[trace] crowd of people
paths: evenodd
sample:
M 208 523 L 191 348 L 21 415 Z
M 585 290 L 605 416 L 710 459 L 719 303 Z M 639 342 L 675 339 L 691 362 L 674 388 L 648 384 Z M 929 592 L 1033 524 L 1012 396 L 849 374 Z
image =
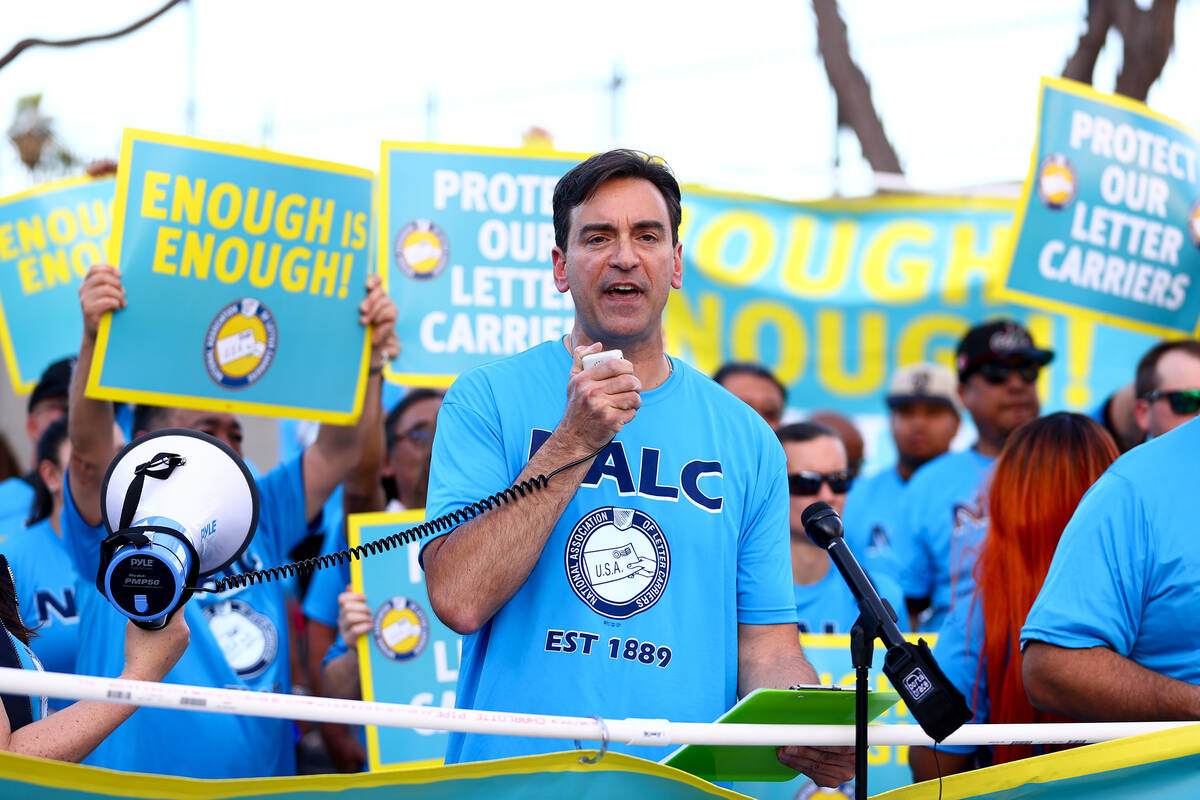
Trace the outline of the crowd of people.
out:
M 663 351 L 662 309 L 682 280 L 679 186 L 663 161 L 616 150 L 587 160 L 563 176 L 554 193 L 553 280 L 573 297 L 576 321 L 569 335 L 464 373 L 447 392 L 412 388 L 385 414 L 381 369 L 398 351 L 395 306 L 372 275 L 358 314 L 372 333 L 363 416 L 352 426 L 323 425 L 313 443 L 257 479 L 262 511 L 252 544 L 222 575 L 281 564 L 308 548 L 331 552 L 346 548 L 345 514 L 423 508 L 434 518 L 537 475 L 554 475 L 544 488 L 423 542 L 421 556 L 432 610 L 464 639 L 456 698 L 460 708 L 710 722 L 751 690 L 817 682 L 797 633 L 848 633 L 858 608 L 827 555 L 805 536 L 801 513 L 824 500 L 843 516 L 847 543 L 905 629 L 939 635 L 934 654 L 979 721 L 1026 722 L 1066 719 L 1200 719 L 1200 670 L 1192 656 L 1200 632 L 1199 557 L 1186 532 L 1195 516 L 1185 465 L 1200 429 L 1188 421 L 1200 411 L 1200 343 L 1186 339 L 1155 345 L 1095 414 L 1040 414 L 1036 383 L 1053 356 L 1014 319 L 980 321 L 961 338 L 954 367 L 915 363 L 895 370 L 879 406 L 889 417 L 898 460 L 872 475 L 861 475 L 865 445 L 852 420 L 832 409 L 796 414 L 805 404 L 760 364 L 727 363 L 711 377 Z M 77 357 L 48 367 L 28 400 L 27 421 L 33 469 L 0 482 L 1 665 L 267 691 L 361 697 L 355 642 L 372 627 L 367 599 L 348 588 L 348 566 L 318 571 L 311 580 L 252 584 L 194 596 L 163 631 L 147 632 L 127 622 L 95 588 L 102 528 L 100 494 L 107 465 L 127 440 L 169 427 L 203 431 L 242 454 L 242 428 L 233 414 L 161 407 L 116 408 L 83 392 L 101 318 L 126 306 L 120 274 L 96 264 L 80 284 L 83 335 Z M 284 720 L 3 696 L 0 749 L 129 770 L 210 778 L 286 775 L 316 767 L 297 759 L 298 725 Z M 852 748 L 786 747 L 778 759 L 825 787 L 853 778 Z M 558 741 L 453 733 L 447 763 L 551 751 Z M 953 748 L 937 762 L 917 747 L 910 760 L 915 779 L 1035 754 L 1031 747 Z M 360 771 L 366 761 L 361 731 L 323 724 L 319 732 L 331 770 Z M 965 450 L 950 449 L 968 413 L 977 437 Z M 567 651 L 554 633 L 578 632 L 589 647 Z M 626 747 L 628 752 L 657 760 L 659 748 Z M 585 356 L 619 352 L 585 367 Z

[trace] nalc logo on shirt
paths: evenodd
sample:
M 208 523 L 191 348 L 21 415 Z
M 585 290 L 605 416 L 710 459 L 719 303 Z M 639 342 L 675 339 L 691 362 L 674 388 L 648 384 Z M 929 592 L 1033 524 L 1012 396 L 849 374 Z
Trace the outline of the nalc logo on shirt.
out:
M 256 677 L 264 672 L 275 659 L 278 652 L 278 633 L 271 620 L 243 601 L 235 599 L 206 605 L 202 609 L 211 630 L 227 661 L 240 678 L 247 679 Z
M 603 507 L 593 511 L 578 522 L 568 538 L 565 555 L 567 577 L 576 595 L 597 613 L 613 619 L 626 619 L 653 606 L 664 594 L 670 570 L 670 552 L 665 538 L 658 524 L 641 510 Z
M 243 389 L 257 382 L 269 368 L 276 353 L 278 333 L 274 316 L 265 305 L 252 298 L 243 298 L 225 306 L 210 323 L 204 339 L 204 363 L 209 376 L 219 385 L 229 389 Z
M 447 264 L 450 251 L 448 238 L 443 230 L 430 220 L 417 219 L 404 226 L 397 235 L 394 245 L 394 258 L 398 268 L 411 278 L 420 279 L 432 279 L 441 273 Z
M 428 641 L 430 628 L 427 615 L 421 606 L 410 598 L 399 596 L 391 598 L 378 608 L 373 615 L 372 637 L 380 652 L 393 661 L 408 661 L 418 656 L 424 649 Z

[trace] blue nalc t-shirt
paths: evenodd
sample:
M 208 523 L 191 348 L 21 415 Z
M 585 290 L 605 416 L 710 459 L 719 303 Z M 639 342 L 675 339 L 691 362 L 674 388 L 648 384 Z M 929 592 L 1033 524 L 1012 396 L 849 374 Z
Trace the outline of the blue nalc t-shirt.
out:
M 923 466 L 910 480 L 904 500 L 903 524 L 898 528 L 893 547 L 902 566 L 900 582 L 907 598 L 930 598 L 932 614 L 919 627 L 920 631 L 938 632 L 951 607 L 971 594 L 974 584 L 972 573 L 980 544 L 988 528 L 987 483 L 996 458 L 970 450 L 945 454 Z
M 34 490 L 26 481 L 19 477 L 13 477 L 0 482 L 0 547 L 4 542 L 6 537 L 12 535 L 25 527 L 26 520 L 30 517 L 31 507 L 34 496 Z
M 887 576 L 898 582 L 901 566 L 891 542 L 900 523 L 906 485 L 893 465 L 874 475 L 856 480 L 846 498 L 843 519 L 845 540 L 858 561 L 874 576 Z M 903 607 L 896 607 L 897 613 L 903 613 Z
M 83 763 L 121 770 L 204 778 L 254 777 L 295 774 L 293 723 L 289 720 L 147 708 L 142 708 L 107 737 Z M 226 591 L 218 596 L 198 592 L 182 608 L 191 633 L 188 649 L 163 682 L 288 693 L 291 685 L 285 587 L 277 581 Z M 113 677 L 122 671 L 124 630 L 127 619 L 113 608 L 95 587 L 100 542 L 106 534 L 102 526 L 89 526 L 80 518 L 67 483 L 62 521 L 64 540 L 80 575 L 76 590 L 81 620 L 77 673 Z M 298 457 L 259 479 L 260 514 L 257 532 L 247 550 L 224 574 L 274 566 L 307 534 L 302 467 Z
M 856 600 L 839 571 L 831 565 L 830 569 L 824 577 L 815 584 L 805 585 L 793 584 L 793 593 L 800 632 L 815 634 L 847 634 L 860 614 Z M 870 578 L 881 598 L 889 602 L 899 617 L 898 625 L 902 630 L 908 627 L 904 609 L 903 595 L 898 584 L 890 576 L 871 574 Z
M 1197 538 L 1200 503 L 1195 467 L 1200 449 L 1200 424 L 1194 419 L 1168 433 L 1139 446 L 1118 458 L 1085 495 L 1062 535 L 1042 589 L 1021 632 L 1022 643 L 1033 639 L 1066 648 L 1106 647 L 1148 669 L 1188 683 L 1200 684 L 1200 658 L 1196 657 L 1200 633 L 1200 545 Z
M 676 721 L 711 722 L 733 705 L 737 695 L 737 624 L 796 623 L 790 576 L 788 505 L 784 452 L 768 426 L 750 408 L 704 375 L 676 360 L 673 373 L 661 387 L 642 393 L 638 414 L 596 460 L 558 521 L 524 585 L 478 632 L 464 637 L 457 693 L 458 707 L 552 715 L 667 718 Z M 465 373 L 454 383 L 441 408 L 433 451 L 428 502 L 430 520 L 508 487 L 563 416 L 572 358 L 558 340 Z M 450 734 L 448 764 L 570 749 L 563 740 Z M 661 748 L 614 745 L 614 749 L 651 759 L 663 757 Z
M 22 617 L 30 627 L 37 627 L 37 637 L 31 641 L 31 647 L 47 671 L 74 673 L 79 635 L 79 613 L 76 598 L 76 575 L 74 566 L 61 539 L 51 526 L 49 519 L 45 519 L 10 536 L 0 544 L 0 551 L 6 555 L 12 568 Z M 55 711 L 71 704 L 72 700 L 55 698 L 50 701 L 50 708 Z
M 989 723 L 990 707 L 985 663 L 983 658 L 984 634 L 982 604 L 976 592 L 955 604 L 946 617 L 933 649 L 935 660 L 953 686 L 962 693 L 973 713 L 971 723 Z M 939 749 L 954 753 L 967 754 L 979 749 L 972 745 L 950 745 L 940 744 Z

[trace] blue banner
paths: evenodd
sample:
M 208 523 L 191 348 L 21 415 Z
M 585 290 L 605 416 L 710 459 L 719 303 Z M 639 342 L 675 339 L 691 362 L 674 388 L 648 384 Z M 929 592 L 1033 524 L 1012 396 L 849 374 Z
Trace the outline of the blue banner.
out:
M 0 344 L 12 384 L 20 395 L 31 392 L 45 366 L 77 352 L 82 332 L 78 293 L 79 283 L 91 265 L 105 262 L 110 230 L 115 180 L 79 178 L 42 185 L 29 191 L 0 200 Z
M 1080 310 L 1111 323 L 1165 335 L 1191 335 L 1200 332 L 1200 143 L 1188 129 L 1127 98 L 1099 93 L 1074 81 L 1046 78 L 1041 83 L 1037 139 L 1021 205 L 1021 217 L 1005 284 L 1007 294 L 1018 301 L 1056 310 Z
M 96 398 L 282 416 L 345 424 L 358 418 L 365 384 L 369 339 L 357 313 L 369 269 L 373 175 L 369 171 L 243 147 L 127 129 L 123 142 L 114 208 L 111 262 L 121 270 L 128 305 L 102 321 L 87 392 Z
M 894 368 L 919 361 L 937 361 L 952 367 L 955 344 L 968 327 L 986 318 L 1007 315 L 1023 320 L 1040 346 L 1056 350 L 1057 358 L 1041 375 L 1039 391 L 1044 408 L 1092 409 L 1113 389 L 1131 380 L 1136 361 L 1155 341 L 1146 335 L 1096 324 L 1091 318 L 1014 306 L 1001 298 L 1016 202 L 994 198 L 893 196 L 852 201 L 799 203 L 683 187 L 684 289 L 671 294 L 663 321 L 668 350 L 709 374 L 728 360 L 760 362 L 776 373 L 789 390 L 788 406 L 799 409 L 833 407 L 852 415 L 883 414 L 882 394 Z M 562 335 L 572 326 L 572 304 L 552 284 L 550 253 L 553 243 L 550 201 L 555 180 L 583 156 L 459 147 L 384 143 L 382 167 L 380 265 L 400 312 L 399 332 L 405 351 L 388 366 L 391 380 L 414 385 L 447 386 L 461 371 Z

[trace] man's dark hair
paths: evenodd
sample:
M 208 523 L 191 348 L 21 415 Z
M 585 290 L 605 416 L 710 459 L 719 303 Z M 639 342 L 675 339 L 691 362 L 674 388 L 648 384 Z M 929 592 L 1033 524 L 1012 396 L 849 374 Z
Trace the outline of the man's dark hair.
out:
M 713 375 L 713 380 L 723 386 L 726 379 L 735 375 L 749 375 L 767 380 L 777 388 L 786 402 L 787 390 L 774 374 L 761 365 L 748 362 L 726 362 Z
M 153 405 L 139 404 L 134 407 L 131 432 L 134 437 L 160 429 L 164 426 L 171 410 L 171 407 Z
M 803 421 L 782 426 L 775 431 L 780 443 L 793 442 L 807 442 L 823 437 L 829 437 L 840 440 L 836 431 L 830 427 L 821 423 L 808 421 Z
M 1188 339 L 1167 341 L 1157 344 L 1144 354 L 1137 366 L 1135 382 L 1135 397 L 1140 399 L 1159 388 L 1158 383 L 1157 366 L 1162 357 L 1169 352 L 1180 350 L 1200 360 L 1200 341 Z
M 681 220 L 681 197 L 678 182 L 662 158 L 627 149 L 618 149 L 592 156 L 566 173 L 558 182 L 553 194 L 553 221 L 556 245 L 563 251 L 567 251 L 571 210 L 589 200 L 604 183 L 617 178 L 640 178 L 648 181 L 658 189 L 667 204 L 673 244 L 678 243 L 678 231 Z
M 408 409 L 416 403 L 427 399 L 444 397 L 444 391 L 438 389 L 424 388 L 418 388 L 409 391 L 404 396 L 392 409 L 387 415 L 385 423 L 385 433 L 386 449 L 389 453 L 397 441 L 398 434 L 397 427 L 400 419 Z

